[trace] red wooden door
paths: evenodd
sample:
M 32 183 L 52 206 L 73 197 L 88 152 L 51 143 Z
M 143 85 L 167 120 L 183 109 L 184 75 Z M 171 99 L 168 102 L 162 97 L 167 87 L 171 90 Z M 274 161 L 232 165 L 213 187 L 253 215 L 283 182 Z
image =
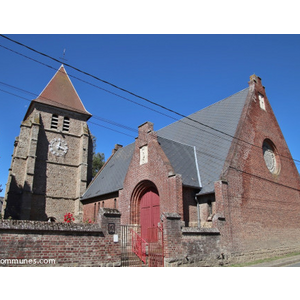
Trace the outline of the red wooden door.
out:
M 157 226 L 160 221 L 160 203 L 159 196 L 155 190 L 153 189 L 149 189 L 142 197 L 140 203 L 140 217 L 141 233 L 141 237 L 145 240 L 151 242 L 152 242 L 153 237 L 149 237 L 148 234 L 148 228 L 157 227 Z

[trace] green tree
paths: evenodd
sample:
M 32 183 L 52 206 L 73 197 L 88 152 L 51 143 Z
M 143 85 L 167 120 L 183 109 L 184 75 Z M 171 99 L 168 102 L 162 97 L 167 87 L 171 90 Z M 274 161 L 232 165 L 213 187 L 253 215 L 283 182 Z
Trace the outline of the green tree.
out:
M 96 153 L 96 137 L 92 135 L 93 148 L 93 152 L 92 169 L 92 177 L 94 178 L 100 169 L 101 169 L 105 162 L 105 157 L 104 153 L 99 153 L 101 152 Z
M 104 153 L 100 153 L 98 152 L 93 154 L 92 169 L 92 176 L 95 177 L 98 172 L 102 167 L 104 164 L 105 158 Z

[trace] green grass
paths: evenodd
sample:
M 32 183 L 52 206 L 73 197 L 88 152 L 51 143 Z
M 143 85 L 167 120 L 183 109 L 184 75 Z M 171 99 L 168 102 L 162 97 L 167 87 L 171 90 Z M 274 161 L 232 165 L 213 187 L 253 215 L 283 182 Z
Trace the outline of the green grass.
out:
M 233 264 L 226 265 L 226 267 L 245 267 L 262 263 L 274 261 L 279 259 L 286 258 L 298 255 L 300 255 L 300 252 L 293 252 L 291 253 L 290 253 L 283 255 L 270 258 L 261 259 L 249 262 Z

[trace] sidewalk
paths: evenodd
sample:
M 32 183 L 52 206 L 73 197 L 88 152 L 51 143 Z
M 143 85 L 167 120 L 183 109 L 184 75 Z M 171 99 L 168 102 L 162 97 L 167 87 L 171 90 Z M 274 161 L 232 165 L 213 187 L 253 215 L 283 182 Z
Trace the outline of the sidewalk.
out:
M 300 255 L 294 255 L 296 256 L 287 257 L 278 259 L 268 262 L 261 263 L 248 266 L 246 267 L 282 267 L 295 263 L 300 262 Z

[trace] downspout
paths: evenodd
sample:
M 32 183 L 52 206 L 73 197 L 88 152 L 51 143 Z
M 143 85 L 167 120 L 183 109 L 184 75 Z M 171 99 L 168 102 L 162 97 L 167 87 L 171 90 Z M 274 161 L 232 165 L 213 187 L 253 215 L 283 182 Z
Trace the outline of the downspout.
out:
M 198 196 L 196 194 L 195 199 L 195 200 L 197 204 L 197 223 L 199 229 L 201 226 L 200 211 L 200 205 L 198 200 Z
M 200 204 L 198 198 L 198 196 L 202 188 L 202 186 L 200 174 L 198 163 L 197 155 L 196 151 L 196 147 L 194 145 L 194 154 L 196 166 L 198 181 L 200 189 L 200 190 L 197 194 L 196 193 L 195 200 L 197 204 L 197 223 L 199 229 L 201 227 L 200 210 Z

